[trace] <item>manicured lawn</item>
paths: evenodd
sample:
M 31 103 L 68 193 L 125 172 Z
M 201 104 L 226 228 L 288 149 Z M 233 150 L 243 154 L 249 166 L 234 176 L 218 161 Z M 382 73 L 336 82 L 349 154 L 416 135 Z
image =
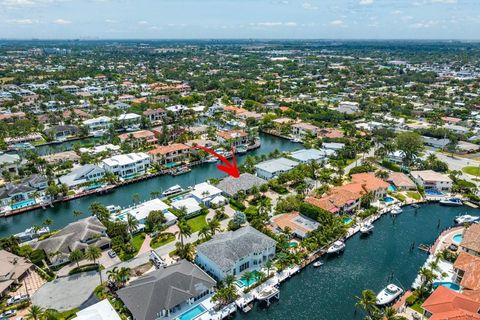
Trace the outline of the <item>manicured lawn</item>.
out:
M 143 233 L 139 233 L 133 236 L 132 241 L 134 247 L 137 253 L 139 251 L 145 239 L 145 233 L 141 232 Z
M 163 233 L 154 238 L 150 244 L 150 247 L 154 249 L 158 248 L 167 244 L 175 240 L 176 238 L 174 234 L 170 233 Z
M 404 202 L 406 201 L 406 197 L 403 195 L 399 193 L 398 193 L 394 195 L 393 196 L 399 200 L 399 201 Z
M 421 306 L 423 303 L 423 301 L 418 300 L 416 303 L 409 307 L 421 314 L 423 314 L 423 308 L 422 310 Z
M 206 214 L 202 215 L 200 215 L 195 217 L 188 220 L 187 219 L 187 223 L 192 229 L 192 233 L 196 232 L 200 230 L 206 225 L 207 225 L 206 218 Z
M 480 167 L 472 166 L 467 166 L 461 169 L 465 173 L 476 176 L 480 176 Z
M 414 191 L 408 191 L 407 194 L 407 196 L 416 200 L 420 200 L 421 199 L 421 195 L 418 192 Z

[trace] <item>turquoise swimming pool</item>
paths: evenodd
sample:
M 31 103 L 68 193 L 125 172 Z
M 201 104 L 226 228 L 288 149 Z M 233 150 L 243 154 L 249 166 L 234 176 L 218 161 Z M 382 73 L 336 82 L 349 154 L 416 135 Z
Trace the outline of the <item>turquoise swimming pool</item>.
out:
M 455 291 L 459 291 L 460 290 L 460 286 L 458 284 L 450 282 L 434 282 L 433 285 L 434 288 L 436 288 L 441 285 Z
M 344 225 L 348 225 L 349 224 L 353 221 L 351 217 L 347 217 L 343 218 L 343 221 Z
M 388 189 L 386 189 L 390 192 L 396 192 L 397 190 L 397 188 L 393 185 L 389 185 Z
M 391 197 L 386 196 L 388 197 L 384 197 L 383 201 L 386 203 L 391 203 L 395 201 L 395 199 Z
M 181 315 L 178 319 L 181 320 L 191 320 L 197 317 L 201 314 L 205 312 L 206 310 L 202 305 L 198 305 L 193 308 L 187 311 Z
M 27 200 L 21 201 L 11 205 L 12 210 L 14 210 L 26 207 L 32 205 L 34 205 L 36 203 L 34 199 L 29 199 Z
M 458 245 L 459 244 L 461 243 L 463 239 L 463 235 L 461 234 L 456 234 L 458 235 L 454 235 L 452 239 L 454 243 Z
M 253 274 L 253 278 L 248 281 L 248 283 L 245 279 L 241 279 L 241 278 L 236 281 L 237 286 L 241 288 L 248 287 L 254 284 L 257 280 L 258 273 L 257 271 L 253 271 L 252 274 Z

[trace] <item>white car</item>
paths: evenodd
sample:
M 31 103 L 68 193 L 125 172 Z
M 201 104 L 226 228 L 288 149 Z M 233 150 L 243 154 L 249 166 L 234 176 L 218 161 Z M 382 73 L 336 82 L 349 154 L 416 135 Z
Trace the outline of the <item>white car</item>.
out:
M 16 315 L 16 310 L 9 310 L 7 311 L 3 312 L 5 313 L 0 314 L 0 319 L 6 319 L 12 317 Z
M 29 295 L 25 294 L 26 295 L 17 295 L 8 299 L 7 302 L 8 305 L 12 305 L 17 303 L 29 300 Z

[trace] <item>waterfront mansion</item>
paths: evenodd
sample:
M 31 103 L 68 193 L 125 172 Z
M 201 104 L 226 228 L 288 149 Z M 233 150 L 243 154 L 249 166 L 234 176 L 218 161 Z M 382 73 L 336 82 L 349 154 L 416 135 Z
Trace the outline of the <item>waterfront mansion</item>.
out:
M 220 280 L 224 278 L 228 275 L 239 275 L 246 271 L 258 270 L 266 261 L 271 259 L 275 256 L 276 241 L 250 226 L 246 226 L 238 230 L 216 235 L 210 240 L 197 246 L 196 264 L 203 268 L 204 270 L 215 278 Z
M 129 154 L 121 155 L 117 155 L 103 160 L 102 165 L 105 170 L 123 178 L 127 178 L 139 174 L 144 174 L 149 166 L 150 164 L 150 158 L 148 154 L 144 153 L 131 153 Z

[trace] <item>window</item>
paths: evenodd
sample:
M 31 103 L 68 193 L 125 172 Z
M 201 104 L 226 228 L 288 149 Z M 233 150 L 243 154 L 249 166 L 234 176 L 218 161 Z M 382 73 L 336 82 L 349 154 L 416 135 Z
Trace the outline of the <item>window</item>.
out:
M 249 268 L 249 261 L 246 262 L 241 265 L 240 264 L 239 271 L 241 272 Z

